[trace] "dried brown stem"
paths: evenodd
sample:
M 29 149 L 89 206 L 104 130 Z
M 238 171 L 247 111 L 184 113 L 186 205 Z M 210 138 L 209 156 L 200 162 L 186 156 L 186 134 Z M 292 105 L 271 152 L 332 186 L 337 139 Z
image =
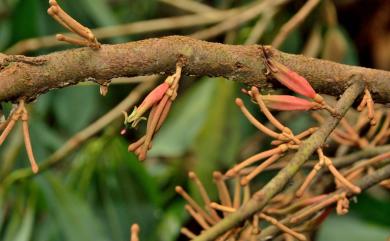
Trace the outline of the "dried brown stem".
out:
M 291 235 L 297 239 L 301 241 L 303 241 L 307 240 L 305 236 L 302 234 L 298 233 L 279 222 L 274 218 L 264 214 L 265 213 L 260 213 L 259 216 L 260 218 L 265 220 L 268 222 L 269 222 L 284 232 L 289 234 Z
M 252 179 L 258 175 L 263 171 L 269 166 L 279 159 L 280 155 L 278 154 L 276 154 L 270 157 L 258 166 L 247 175 L 242 178 L 240 182 L 241 185 L 244 186 L 248 184 Z
M 178 186 L 176 188 L 176 192 L 183 197 L 196 212 L 204 218 L 207 222 L 211 224 L 215 224 L 216 222 L 195 202 L 192 198 L 182 187 Z
M 224 180 L 223 181 L 223 177 L 222 173 L 218 172 L 215 172 L 213 173 L 214 181 L 216 184 L 219 195 L 222 205 L 229 207 L 232 207 L 232 201 L 230 196 L 229 191 Z
M 286 23 L 282 26 L 279 32 L 273 41 L 272 44 L 275 48 L 278 48 L 284 41 L 287 38 L 288 34 L 301 24 L 304 20 L 313 10 L 318 4 L 321 0 L 308 0 L 302 8 Z
M 214 209 L 210 208 L 211 201 L 204 186 L 197 176 L 194 172 L 189 172 L 189 178 L 194 181 L 196 185 L 203 200 L 205 208 L 210 214 L 211 216 L 214 220 L 219 221 L 220 219 L 220 218 Z

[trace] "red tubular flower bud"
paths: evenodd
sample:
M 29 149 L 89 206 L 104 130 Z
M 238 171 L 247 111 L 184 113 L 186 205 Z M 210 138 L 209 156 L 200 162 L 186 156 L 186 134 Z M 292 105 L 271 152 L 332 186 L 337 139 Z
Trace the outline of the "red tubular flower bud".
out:
M 145 98 L 139 107 L 135 107 L 132 113 L 127 117 L 126 118 L 125 123 L 132 123 L 132 127 L 135 127 L 142 118 L 142 115 L 147 111 L 154 105 L 158 103 L 162 98 L 170 87 L 170 83 L 164 82 L 153 89 Z
M 316 93 L 312 87 L 306 79 L 295 72 L 291 70 L 282 64 L 278 62 L 268 58 L 267 63 L 271 71 L 272 75 L 282 84 L 291 90 L 297 93 L 302 95 L 313 99 L 316 98 Z
M 146 111 L 147 110 L 155 104 L 160 101 L 170 86 L 168 83 L 164 82 L 153 89 L 145 98 L 141 104 L 138 108 L 139 111 L 144 110 Z
M 267 107 L 277 110 L 284 111 L 300 110 L 301 111 L 320 108 L 319 104 L 314 102 L 311 102 L 307 100 L 293 96 L 287 95 L 263 95 L 262 98 Z

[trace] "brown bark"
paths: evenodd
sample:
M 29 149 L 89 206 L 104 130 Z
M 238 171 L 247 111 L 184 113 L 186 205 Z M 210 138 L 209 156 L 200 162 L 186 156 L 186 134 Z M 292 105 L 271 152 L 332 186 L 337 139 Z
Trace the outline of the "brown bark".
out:
M 63 51 L 37 57 L 11 56 L 0 54 L 0 101 L 11 101 L 23 97 L 27 100 L 35 99 L 39 95 L 55 88 L 60 88 L 90 79 L 103 80 L 108 80 L 115 77 L 147 75 L 159 73 L 173 73 L 178 60 L 184 61 L 183 73 L 187 75 L 204 76 L 221 76 L 250 85 L 254 85 L 266 90 L 273 87 L 273 81 L 268 81 L 264 73 L 262 52 L 259 45 L 241 46 L 227 45 L 196 40 L 188 37 L 172 36 L 162 38 L 146 40 L 115 45 L 103 45 L 101 49 L 95 50 L 88 48 L 81 48 Z M 360 74 L 377 102 L 386 103 L 390 102 L 390 72 L 379 70 L 350 66 L 303 56 L 284 53 L 272 48 L 268 48 L 275 60 L 279 61 L 308 79 L 317 92 L 337 96 L 344 92 L 349 85 L 348 81 L 353 74 Z

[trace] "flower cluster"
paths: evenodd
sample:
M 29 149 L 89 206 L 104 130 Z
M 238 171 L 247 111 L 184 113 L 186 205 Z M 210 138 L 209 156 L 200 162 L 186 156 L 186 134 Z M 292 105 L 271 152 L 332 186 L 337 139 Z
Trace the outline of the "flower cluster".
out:
M 168 114 L 172 104 L 176 97 L 182 68 L 178 63 L 175 74 L 168 76 L 164 82 L 153 89 L 144 99 L 140 106 L 134 108 L 134 109 L 130 115 L 124 112 L 125 119 L 124 124 L 127 126 L 136 127 L 141 120 L 147 120 L 143 115 L 148 111 L 150 111 L 147 121 L 146 134 L 135 142 L 129 145 L 128 150 L 135 153 L 138 156 L 139 160 L 146 160 L 147 151 L 152 147 L 152 139 L 164 122 Z M 122 134 L 126 134 L 126 129 L 123 129 Z

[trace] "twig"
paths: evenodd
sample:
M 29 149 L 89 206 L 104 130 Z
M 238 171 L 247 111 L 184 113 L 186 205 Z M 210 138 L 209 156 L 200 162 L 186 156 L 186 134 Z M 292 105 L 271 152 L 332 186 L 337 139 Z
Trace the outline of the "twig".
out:
M 370 158 L 377 155 L 384 153 L 390 152 L 390 145 L 385 145 L 383 146 L 367 148 L 363 150 L 355 152 L 351 154 L 341 157 L 334 158 L 333 162 L 335 166 L 339 168 L 345 166 L 349 165 L 355 162 L 365 158 Z
M 265 13 L 261 16 L 252 29 L 252 30 L 248 38 L 246 39 L 245 44 L 247 45 L 254 44 L 258 43 L 258 42 L 261 38 L 269 24 L 270 23 L 277 12 L 278 8 L 272 8 L 268 11 L 264 12 Z
M 39 169 L 34 156 L 32 148 L 31 142 L 28 125 L 28 114 L 27 110 L 25 106 L 25 101 L 26 100 L 23 99 L 19 100 L 18 107 L 13 111 L 9 117 L 9 121 L 6 122 L 6 125 L 3 132 L 1 133 L 0 138 L 0 146 L 3 143 L 11 131 L 14 127 L 17 121 L 20 120 L 22 121 L 22 131 L 24 139 L 24 142 L 26 150 L 31 167 L 31 169 L 33 173 L 37 173 Z
M 238 211 L 230 215 L 211 228 L 203 232 L 201 235 L 194 239 L 194 241 L 198 241 L 213 240 L 225 232 L 263 209 L 270 199 L 279 192 L 295 174 L 315 150 L 323 144 L 328 136 L 332 132 L 339 122 L 341 117 L 343 116 L 363 90 L 364 86 L 360 76 L 355 76 L 351 79 L 353 84 L 347 89 L 338 102 L 336 106 L 336 110 L 337 116 L 331 116 L 314 134 L 301 144 L 301 146 L 287 166 L 283 169 L 269 182 L 248 201 L 245 206 L 241 207 Z
M 191 37 L 199 39 L 208 39 L 216 36 L 229 30 L 233 29 L 250 20 L 258 16 L 262 13 L 270 9 L 289 1 L 290 0 L 266 0 L 255 3 L 253 6 L 248 6 L 246 10 L 238 14 L 233 16 L 218 24 L 209 28 L 202 30 L 190 35 Z
M 55 0 L 49 0 L 50 6 L 47 13 L 51 16 L 59 23 L 70 31 L 78 35 L 81 39 L 66 36 L 61 34 L 57 34 L 56 37 L 57 40 L 67 42 L 71 44 L 83 46 L 88 46 L 94 49 L 98 49 L 102 46 L 97 40 L 97 39 L 93 33 L 90 29 L 84 26 L 74 19 L 63 10 L 58 4 Z
M 288 34 L 301 24 L 304 20 L 318 4 L 321 0 L 308 0 L 302 8 L 286 23 L 282 26 L 279 32 L 273 41 L 271 45 L 276 48 L 280 47 L 280 46 L 284 41 L 287 38 Z

